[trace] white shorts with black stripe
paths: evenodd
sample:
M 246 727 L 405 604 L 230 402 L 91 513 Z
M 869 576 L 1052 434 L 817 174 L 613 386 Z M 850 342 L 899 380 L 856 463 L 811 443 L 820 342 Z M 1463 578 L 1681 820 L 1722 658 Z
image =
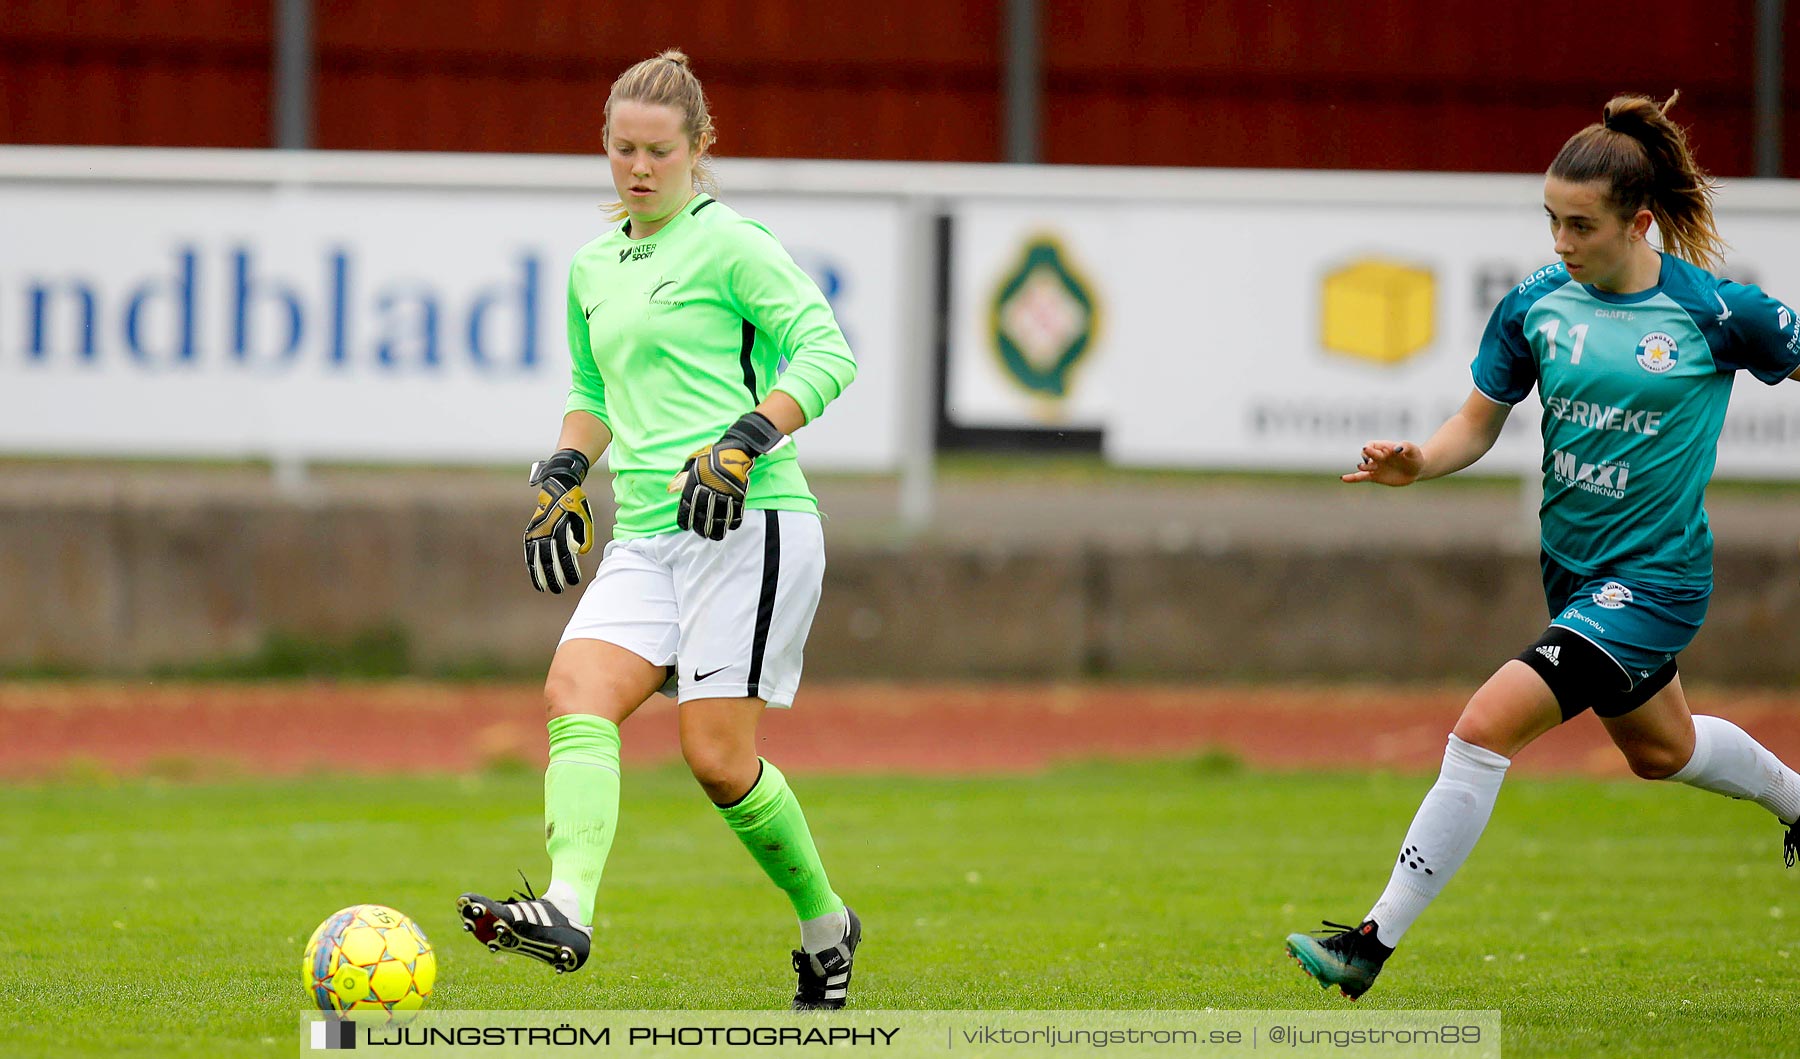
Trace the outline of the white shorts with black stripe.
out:
M 819 601 L 824 567 L 823 536 L 819 516 L 809 512 L 749 510 L 739 528 L 717 542 L 683 531 L 607 543 L 598 567 L 562 635 L 562 640 L 596 639 L 622 646 L 656 665 L 678 666 L 678 700 L 755 697 L 777 707 L 791 706 L 800 681 L 804 645 Z

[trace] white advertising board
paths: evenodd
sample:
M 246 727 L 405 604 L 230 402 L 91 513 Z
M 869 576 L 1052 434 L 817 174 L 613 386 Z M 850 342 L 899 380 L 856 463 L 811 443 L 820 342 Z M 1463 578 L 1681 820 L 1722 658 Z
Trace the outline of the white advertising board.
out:
M 1106 235 L 1107 225 L 1090 220 L 1077 202 L 1030 203 L 979 202 L 959 204 L 952 212 L 949 354 L 946 367 L 945 414 L 950 423 L 967 428 L 1102 429 L 1115 403 L 1113 395 L 1130 387 L 1119 375 L 1118 351 L 1143 337 L 1156 321 L 1136 315 L 1142 307 L 1117 300 L 1119 258 Z
M 1144 202 L 1098 210 L 1089 198 L 974 199 L 955 206 L 947 415 L 961 427 L 1100 428 L 1107 460 L 1121 466 L 1349 470 L 1363 442 L 1373 438 L 1425 439 L 1471 392 L 1469 365 L 1494 304 L 1516 283 L 1553 259 L 1537 178 L 1486 178 L 1468 202 L 1449 195 L 1408 203 L 1398 186 L 1388 202 L 1370 201 L 1366 175 L 1354 201 L 1335 201 L 1327 182 L 1294 199 Z M 1737 381 L 1718 462 L 1723 475 L 1800 477 L 1800 383 L 1770 388 L 1745 375 Z M 1727 272 L 1800 301 L 1800 261 L 1785 249 L 1800 244 L 1800 193 L 1787 208 L 1731 208 L 1729 188 L 1721 194 L 1720 225 L 1734 244 Z M 1538 465 L 1540 405 L 1535 395 L 1519 405 L 1481 469 L 1513 473 Z M 1087 294 L 1075 298 L 1068 283 L 1038 282 L 1036 296 L 1006 302 L 1033 252 L 1055 254 Z M 1066 371 L 1066 394 L 1049 396 L 1031 380 L 1085 337 L 1088 344 Z
M 1108 458 L 1120 465 L 1341 470 L 1370 436 L 1425 437 L 1469 392 L 1468 364 L 1494 302 L 1550 256 L 1535 177 L 725 160 L 726 201 L 768 224 L 829 296 L 861 365 L 858 383 L 798 439 L 810 467 L 913 474 L 916 522 L 928 508 L 929 289 L 940 263 L 951 276 L 945 413 L 956 426 L 1098 430 Z M 562 292 L 569 254 L 604 228 L 608 181 L 600 159 L 0 147 L 0 453 L 485 462 L 529 460 L 553 440 L 567 377 Z M 1791 181 L 1730 183 L 1718 200 L 1734 274 L 1800 300 L 1800 190 Z M 1724 475 L 1800 477 L 1800 389 L 1738 383 L 1719 456 Z M 1522 472 L 1537 461 L 1535 397 L 1521 406 L 1485 469 Z M 952 261 L 934 262 L 920 222 L 941 210 L 953 219 Z
M 554 446 L 567 385 L 565 278 L 571 254 L 610 224 L 599 205 L 611 198 L 603 161 L 593 162 L 594 192 L 336 184 L 0 181 L 0 453 L 378 461 L 527 462 Z M 809 467 L 891 471 L 898 463 L 898 200 L 727 194 L 729 204 L 768 225 L 826 292 L 859 360 L 859 382 L 797 439 Z

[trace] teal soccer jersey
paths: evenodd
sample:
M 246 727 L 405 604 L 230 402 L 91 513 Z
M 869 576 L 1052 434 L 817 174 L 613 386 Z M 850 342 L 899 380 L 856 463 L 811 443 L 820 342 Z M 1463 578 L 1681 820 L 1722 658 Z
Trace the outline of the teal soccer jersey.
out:
M 810 422 L 854 380 L 856 364 L 824 296 L 766 228 L 701 193 L 648 238 L 630 239 L 623 224 L 584 246 L 573 259 L 568 288 L 568 323 L 572 378 L 566 409 L 596 415 L 613 434 L 608 454 L 618 512 L 613 536 L 622 540 L 673 531 L 679 497 L 666 489 L 692 452 L 717 440 L 730 425 L 777 389 L 792 396 Z M 788 443 L 754 462 L 745 506 L 751 509 L 817 511 L 817 504 L 798 466 L 795 443 Z
M 1703 504 L 1736 370 L 1745 370 L 1767 384 L 1776 384 L 1800 367 L 1800 324 L 1789 309 L 1754 287 L 1725 280 L 1665 253 L 1658 284 L 1649 290 L 1622 296 L 1573 281 L 1560 262 L 1534 274 L 1503 298 L 1490 319 L 1472 368 L 1475 386 L 1496 403 L 1517 404 L 1536 386 L 1544 406 L 1542 421 L 1544 498 L 1540 512 L 1544 552 L 1570 570 L 1677 588 L 1710 588 L 1713 542 Z

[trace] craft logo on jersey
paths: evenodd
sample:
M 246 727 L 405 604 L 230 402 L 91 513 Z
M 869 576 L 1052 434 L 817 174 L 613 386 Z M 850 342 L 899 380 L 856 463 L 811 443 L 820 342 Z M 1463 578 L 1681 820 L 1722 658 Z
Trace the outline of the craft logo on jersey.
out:
M 1606 609 L 1620 609 L 1632 602 L 1633 596 L 1629 588 L 1615 581 L 1608 581 L 1592 597 L 1595 603 Z
M 1676 341 L 1672 336 L 1664 332 L 1656 331 L 1645 335 L 1640 341 L 1637 347 L 1637 361 L 1642 368 L 1654 374 L 1662 374 L 1672 369 L 1676 364 L 1678 354 Z
M 1435 330 L 1435 275 L 1429 268 L 1378 258 L 1366 258 L 1350 262 L 1327 273 L 1323 281 L 1320 342 L 1327 351 L 1383 365 L 1396 365 L 1418 355 L 1430 345 Z
M 644 260 L 652 256 L 659 244 L 652 242 L 648 242 L 624 247 L 619 252 L 619 264 L 625 263 L 628 259 L 633 262 Z
M 1036 395 L 1057 399 L 1069 397 L 1072 371 L 1092 349 L 1098 329 L 1098 307 L 1092 289 L 1055 238 L 1039 234 L 1028 241 L 1018 265 L 1004 274 L 990 307 L 990 338 L 1008 376 Z
M 1624 497 L 1630 471 L 1628 463 L 1586 462 L 1576 455 L 1556 448 L 1551 453 L 1551 469 L 1556 481 L 1584 491 L 1616 499 Z

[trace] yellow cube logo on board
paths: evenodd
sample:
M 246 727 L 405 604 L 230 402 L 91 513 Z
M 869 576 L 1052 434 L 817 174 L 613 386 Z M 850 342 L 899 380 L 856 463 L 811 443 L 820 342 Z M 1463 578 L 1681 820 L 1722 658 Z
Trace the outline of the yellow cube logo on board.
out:
M 1363 259 L 1327 273 L 1323 283 L 1322 344 L 1327 351 L 1384 364 L 1395 364 L 1407 359 L 1429 346 L 1434 330 L 1435 279 L 1431 270 L 1381 259 Z

